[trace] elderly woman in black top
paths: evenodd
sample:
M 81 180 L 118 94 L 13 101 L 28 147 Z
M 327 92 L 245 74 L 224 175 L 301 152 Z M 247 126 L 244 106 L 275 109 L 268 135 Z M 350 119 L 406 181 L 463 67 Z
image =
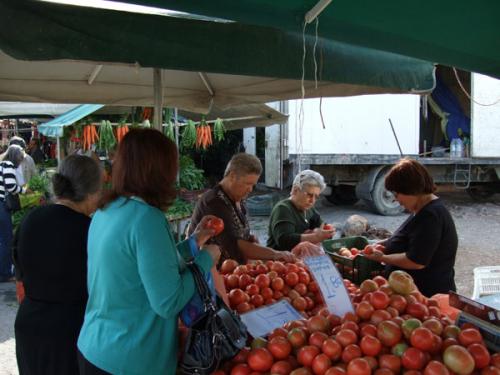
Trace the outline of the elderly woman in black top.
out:
M 385 187 L 394 194 L 396 200 L 411 214 L 408 218 L 390 238 L 380 243 L 372 255 L 367 255 L 368 258 L 385 263 L 388 267 L 388 273 L 396 269 L 403 269 L 411 275 L 421 293 L 428 297 L 438 293 L 446 293 L 457 290 L 454 279 L 454 266 L 458 243 L 457 232 L 451 215 L 440 199 L 434 193 L 436 188 L 430 175 L 426 168 L 415 160 L 407 159 L 402 159 L 390 170 L 385 179 Z
M 72 155 L 62 161 L 58 172 L 53 176 L 53 187 L 56 198 L 55 204 L 39 207 L 30 212 L 22 222 L 15 236 L 13 249 L 16 268 L 16 277 L 24 283 L 26 295 L 19 308 L 15 323 L 16 353 L 20 374 L 78 374 L 77 355 L 77 340 L 83 321 L 87 298 L 87 236 L 90 223 L 90 216 L 95 210 L 100 198 L 102 182 L 102 171 L 98 164 L 88 156 Z M 40 240 L 50 234 L 50 240 Z
M 220 217 L 224 222 L 224 231 L 212 240 L 221 247 L 221 262 L 229 258 L 234 259 L 241 263 L 245 263 L 248 259 L 277 260 L 293 261 L 295 257 L 288 251 L 277 251 L 259 244 L 251 233 L 246 214 L 244 200 L 253 189 L 258 180 L 262 170 L 261 162 L 256 156 L 244 153 L 240 153 L 233 156 L 226 168 L 224 177 L 217 186 L 205 193 L 197 203 L 191 219 L 191 233 L 205 215 L 214 215 Z

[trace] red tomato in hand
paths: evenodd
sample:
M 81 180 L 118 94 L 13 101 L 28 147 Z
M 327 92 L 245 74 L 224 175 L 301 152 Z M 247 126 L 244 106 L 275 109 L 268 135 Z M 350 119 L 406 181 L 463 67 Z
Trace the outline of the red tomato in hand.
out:
M 330 224 L 324 224 L 323 229 L 326 230 L 333 230 L 333 226 Z
M 224 224 L 223 220 L 217 217 L 216 217 L 209 219 L 206 224 L 206 229 L 213 229 L 215 232 L 214 236 L 215 235 L 216 236 L 221 233 L 224 229 Z

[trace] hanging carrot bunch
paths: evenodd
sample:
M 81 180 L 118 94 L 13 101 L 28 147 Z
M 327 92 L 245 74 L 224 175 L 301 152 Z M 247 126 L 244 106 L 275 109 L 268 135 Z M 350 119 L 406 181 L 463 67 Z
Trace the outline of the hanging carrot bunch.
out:
M 129 129 L 127 124 L 123 121 L 120 121 L 120 122 L 116 128 L 116 140 L 119 144 L 120 143 L 124 136 L 128 133 Z
M 196 147 L 198 148 L 207 149 L 213 143 L 212 140 L 211 127 L 206 123 L 205 118 L 201 118 L 203 119 L 197 127 L 196 136 Z
M 96 142 L 100 139 L 97 133 L 95 125 L 91 124 L 90 124 L 83 127 L 83 137 L 82 148 L 85 150 L 89 150 L 93 144 L 98 143 Z

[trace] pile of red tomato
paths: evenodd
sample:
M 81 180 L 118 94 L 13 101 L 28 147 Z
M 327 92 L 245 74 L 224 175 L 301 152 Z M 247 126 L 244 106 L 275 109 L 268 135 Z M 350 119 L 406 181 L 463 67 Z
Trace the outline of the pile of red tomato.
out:
M 292 263 L 285 263 L 278 261 L 256 261 L 240 266 L 236 261 L 228 259 L 221 266 L 220 271 L 223 276 L 231 308 L 239 313 L 243 313 L 262 306 L 274 303 L 279 300 L 284 299 L 291 303 L 294 308 L 305 316 L 315 314 L 323 305 L 323 300 L 317 284 L 312 278 L 306 267 L 302 262 Z
M 275 329 L 266 339 L 258 338 L 213 375 L 275 374 L 280 375 L 388 375 L 402 374 L 409 375 L 500 375 L 500 354 L 489 354 L 479 331 L 473 325 L 465 324 L 459 328 L 446 316 L 441 313 L 436 301 L 426 298 L 416 290 L 409 275 L 398 270 L 387 280 L 380 276 L 362 283 L 359 288 L 345 281 L 353 299 L 355 313 L 347 313 L 343 318 L 329 313 L 326 308 L 320 308 L 317 314 L 306 319 L 288 322 L 283 327 Z M 256 271 L 257 265 L 245 272 L 240 268 L 236 275 L 251 275 L 250 271 Z M 267 275 L 274 270 L 262 263 L 269 269 L 254 276 L 256 285 L 258 275 Z M 302 266 L 296 265 L 299 269 L 291 268 L 290 272 L 301 272 Z M 284 275 L 275 271 L 280 276 Z

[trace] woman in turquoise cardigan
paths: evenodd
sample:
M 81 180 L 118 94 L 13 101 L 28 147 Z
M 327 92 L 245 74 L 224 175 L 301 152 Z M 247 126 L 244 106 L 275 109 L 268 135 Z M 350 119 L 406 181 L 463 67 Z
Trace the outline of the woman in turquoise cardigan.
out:
M 176 246 L 164 214 L 175 197 L 175 182 L 177 171 L 177 151 L 175 145 L 158 131 L 150 129 L 131 130 L 121 142 L 114 160 L 112 176 L 112 189 L 91 221 L 88 240 L 88 282 L 89 296 L 83 325 L 78 341 L 80 374 L 175 374 L 177 363 L 178 339 L 177 329 L 178 315 L 193 295 L 195 288 L 193 276 L 185 266 L 185 261 L 193 252 L 197 253 L 193 261 L 207 273 L 220 256 L 220 249 L 215 245 L 203 245 L 214 234 L 213 230 L 203 229 L 209 217 L 204 218 L 190 238 Z

